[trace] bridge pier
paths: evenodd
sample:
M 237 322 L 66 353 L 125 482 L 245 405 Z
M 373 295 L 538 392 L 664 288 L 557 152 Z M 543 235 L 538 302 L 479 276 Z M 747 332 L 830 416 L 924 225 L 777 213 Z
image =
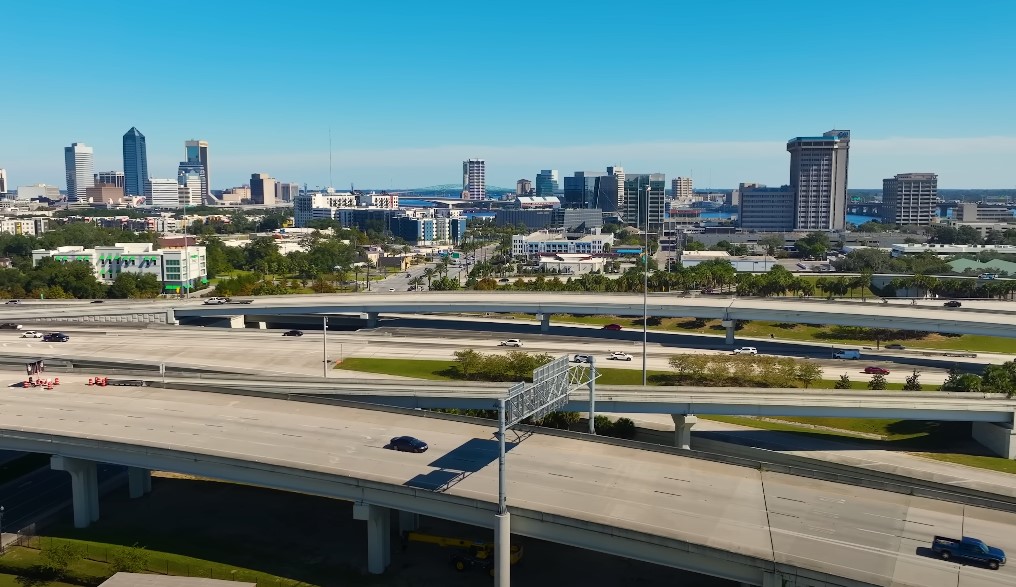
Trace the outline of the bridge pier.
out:
M 971 434 L 973 439 L 995 454 L 1008 459 L 1016 459 L 1016 431 L 1013 423 L 972 422 L 971 427 Z
M 390 509 L 362 502 L 358 502 L 353 505 L 353 519 L 366 521 L 367 525 L 368 557 L 368 572 L 372 574 L 382 574 L 390 563 L 391 559 L 391 536 Z
M 72 504 L 74 524 L 75 528 L 86 528 L 93 522 L 99 520 L 99 500 L 96 462 L 55 455 L 51 458 L 51 470 L 67 471 L 71 475 L 72 489 Z
M 728 320 L 726 319 L 721 322 L 721 324 L 725 329 L 725 344 L 729 345 L 733 345 L 735 341 L 736 320 Z
M 365 315 L 367 315 L 367 327 L 372 329 L 377 327 L 379 316 L 379 312 L 369 312 Z
M 550 326 L 550 322 L 551 314 L 537 314 L 537 318 L 541 321 L 540 327 L 540 331 L 543 333 L 549 332 Z
M 128 467 L 128 476 L 129 496 L 132 500 L 139 498 L 146 494 L 151 492 L 151 470 L 134 467 Z
M 691 448 L 691 429 L 697 422 L 697 416 L 690 414 L 671 414 L 675 425 L 674 445 L 678 448 L 688 450 Z
M 399 522 L 399 533 L 414 531 L 418 529 L 420 524 L 419 520 L 420 516 L 416 513 L 404 511 L 399 511 L 398 524 Z

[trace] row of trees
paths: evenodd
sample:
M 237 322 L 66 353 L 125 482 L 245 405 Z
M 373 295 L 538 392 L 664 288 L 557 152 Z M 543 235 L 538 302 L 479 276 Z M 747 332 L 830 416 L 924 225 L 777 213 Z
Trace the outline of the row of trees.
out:
M 990 365 L 986 366 L 982 375 L 978 375 L 970 373 L 962 373 L 955 369 L 950 370 L 949 375 L 940 390 L 944 391 L 1005 393 L 1009 398 L 1016 396 L 1016 359 L 999 365 Z
M 679 383 L 687 385 L 728 386 L 747 386 L 781 388 L 797 387 L 801 383 L 807 388 L 816 380 L 821 378 L 822 370 L 814 361 L 764 355 L 719 355 L 682 354 L 672 356 L 669 360 L 670 366 L 677 371 Z

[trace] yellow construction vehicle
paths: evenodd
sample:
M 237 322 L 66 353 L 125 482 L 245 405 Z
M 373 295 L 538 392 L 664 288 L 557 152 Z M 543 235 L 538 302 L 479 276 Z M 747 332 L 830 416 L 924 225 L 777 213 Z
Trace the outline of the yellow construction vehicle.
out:
M 403 549 L 407 547 L 409 542 L 419 542 L 460 549 L 467 552 L 452 554 L 451 563 L 456 570 L 461 572 L 471 568 L 479 568 L 494 576 L 495 572 L 495 543 L 477 542 L 472 540 L 435 535 L 418 532 L 404 532 L 402 536 Z M 510 564 L 515 565 L 522 559 L 523 549 L 521 545 L 512 544 L 510 548 Z

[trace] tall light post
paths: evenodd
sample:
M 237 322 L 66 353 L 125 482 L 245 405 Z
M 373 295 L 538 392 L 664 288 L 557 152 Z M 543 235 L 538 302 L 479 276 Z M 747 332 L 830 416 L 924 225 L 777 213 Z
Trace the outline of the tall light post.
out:
M 643 335 L 642 358 L 642 386 L 647 387 L 647 308 L 648 274 L 649 242 L 649 199 L 650 195 L 651 181 L 646 185 L 645 210 L 645 224 L 644 228 L 645 236 L 644 262 L 643 299 Z
M 0 506 L 0 553 L 4 552 L 3 551 L 3 547 L 2 536 L 3 536 L 2 527 L 4 512 L 5 511 L 3 506 Z

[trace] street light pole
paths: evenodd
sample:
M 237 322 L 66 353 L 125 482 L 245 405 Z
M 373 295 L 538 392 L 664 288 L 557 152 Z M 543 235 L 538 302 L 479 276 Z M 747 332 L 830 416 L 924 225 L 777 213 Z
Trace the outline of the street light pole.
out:
M 323 377 L 327 378 L 328 376 L 327 344 L 328 318 L 327 316 L 323 316 Z
M 642 386 L 647 387 L 647 303 L 648 281 L 649 232 L 649 202 L 651 182 L 646 185 L 645 224 L 644 230 L 645 234 L 643 298 L 643 336 L 642 359 Z

